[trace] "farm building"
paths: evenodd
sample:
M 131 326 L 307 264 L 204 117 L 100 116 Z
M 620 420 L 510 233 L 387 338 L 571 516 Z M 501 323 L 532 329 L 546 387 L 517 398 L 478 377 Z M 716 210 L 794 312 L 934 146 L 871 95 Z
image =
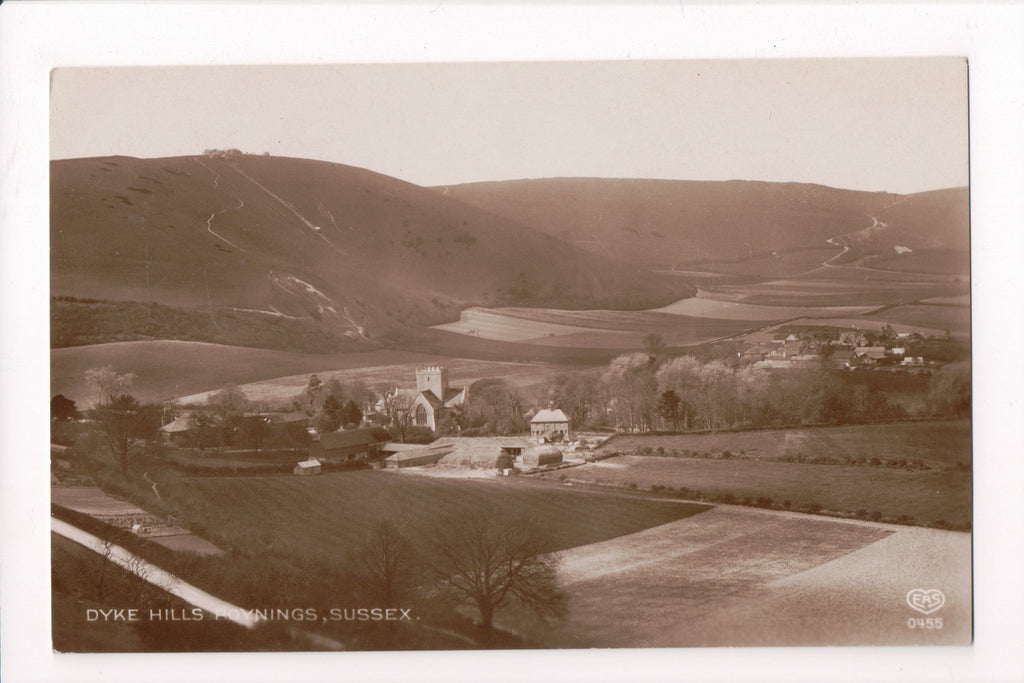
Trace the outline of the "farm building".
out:
M 299 476 L 308 476 L 320 474 L 322 473 L 322 464 L 317 460 L 311 459 L 297 463 L 293 469 L 293 474 Z
M 376 430 L 372 428 L 362 428 L 325 433 L 314 438 L 309 450 L 310 458 L 331 462 L 337 462 L 353 460 L 358 458 L 369 459 L 377 457 L 380 453 L 381 442 L 374 435 Z
M 386 458 L 384 462 L 386 468 L 398 468 L 428 465 L 436 463 L 453 450 L 451 444 L 434 442 L 434 444 L 399 450 Z
M 194 420 L 191 413 L 186 413 L 176 417 L 173 421 L 165 425 L 161 426 L 159 430 L 165 439 L 173 443 L 183 443 L 190 437 L 194 426 Z
M 560 463 L 564 457 L 560 449 L 549 444 L 532 447 L 526 450 L 522 457 L 521 461 L 524 468 L 530 469 L 546 465 Z
M 557 440 L 569 440 L 571 436 L 569 417 L 562 410 L 553 408 L 540 410 L 530 421 L 531 429 L 531 436 L 536 439 L 548 441 Z
M 488 469 L 496 467 L 499 456 L 506 454 L 515 459 L 520 458 L 529 446 L 528 440 L 521 437 L 461 437 L 452 439 L 446 439 L 434 443 L 449 442 L 452 446 L 452 450 L 439 464 L 478 469 Z
M 417 393 L 411 407 L 414 425 L 425 426 L 432 430 L 436 429 L 437 420 L 444 410 L 463 405 L 466 394 L 465 388 L 449 387 L 448 368 L 439 366 L 422 368 L 416 371 L 416 389 Z

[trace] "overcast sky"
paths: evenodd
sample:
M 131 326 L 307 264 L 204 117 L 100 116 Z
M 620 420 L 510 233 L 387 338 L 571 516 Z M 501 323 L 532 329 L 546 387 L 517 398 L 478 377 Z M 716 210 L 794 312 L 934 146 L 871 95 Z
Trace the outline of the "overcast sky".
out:
M 905 193 L 968 184 L 967 64 L 963 59 L 940 59 L 675 61 L 235 67 L 69 68 L 54 70 L 51 86 L 51 159 L 119 154 L 146 157 L 198 154 L 207 148 L 238 148 L 245 152 L 321 159 L 362 167 L 426 186 L 487 180 L 574 176 L 815 182 L 836 187 Z

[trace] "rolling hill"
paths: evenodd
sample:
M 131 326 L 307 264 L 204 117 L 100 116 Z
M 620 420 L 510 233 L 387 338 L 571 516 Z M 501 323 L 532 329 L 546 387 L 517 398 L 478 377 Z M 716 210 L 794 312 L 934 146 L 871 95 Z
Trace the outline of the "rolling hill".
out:
M 185 313 L 207 312 L 215 329 L 224 312 L 280 320 L 310 321 L 352 343 L 373 344 L 389 331 L 456 320 L 461 309 L 471 305 L 537 305 L 573 308 L 644 308 L 668 303 L 694 291 L 691 287 L 590 252 L 519 222 L 409 183 L 358 168 L 319 161 L 227 153 L 209 153 L 202 156 L 147 159 L 116 157 L 51 161 L 51 296 L 179 307 Z M 145 338 L 128 332 L 118 339 Z M 176 337 L 161 326 L 156 334 Z
M 688 181 L 582 178 L 559 178 L 476 183 L 434 188 L 444 194 L 504 216 L 515 216 L 525 223 L 601 255 L 614 255 L 622 261 L 654 269 L 682 269 L 720 265 L 723 273 L 769 277 L 792 275 L 807 270 L 808 259 L 792 258 L 789 273 L 784 262 L 768 269 L 760 261 L 802 251 L 810 251 L 810 263 L 825 249 L 838 254 L 841 245 L 850 245 L 850 258 L 874 254 L 896 254 L 893 247 L 968 253 L 968 189 L 960 188 L 906 195 L 845 190 L 810 184 L 733 181 Z

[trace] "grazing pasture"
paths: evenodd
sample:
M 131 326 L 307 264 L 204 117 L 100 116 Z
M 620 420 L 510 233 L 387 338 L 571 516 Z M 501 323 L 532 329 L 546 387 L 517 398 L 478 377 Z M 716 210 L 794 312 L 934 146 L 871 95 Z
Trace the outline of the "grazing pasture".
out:
M 619 435 L 604 443 L 599 449 L 599 453 L 617 452 L 636 455 L 644 449 L 678 455 L 690 451 L 705 453 L 720 453 L 727 450 L 733 455 L 761 461 L 775 461 L 826 456 L 838 459 L 878 458 L 882 460 L 918 460 L 935 469 L 951 466 L 969 467 L 972 461 L 971 422 L 966 420 L 956 420 L 843 426 L 676 435 Z
M 348 560 L 359 547 L 367 529 L 380 520 L 391 516 L 415 544 L 428 551 L 427 538 L 444 518 L 454 515 L 473 516 L 495 507 L 513 514 L 527 513 L 543 523 L 550 534 L 552 552 L 628 534 L 702 512 L 709 506 L 605 492 L 519 484 L 513 481 L 495 479 L 490 481 L 425 477 L 396 472 L 362 470 L 311 477 L 218 477 L 186 479 L 161 485 L 170 492 L 164 495 L 190 520 L 204 524 L 213 541 L 227 548 L 241 548 L 302 556 L 313 554 L 321 560 Z
M 971 477 L 969 471 L 947 470 L 910 470 L 890 467 L 816 464 L 760 460 L 619 456 L 571 469 L 563 473 L 546 473 L 538 476 L 559 478 L 563 474 L 568 482 L 593 483 L 649 489 L 653 486 L 691 489 L 718 500 L 728 495 L 737 501 L 755 502 L 759 497 L 784 506 L 787 500 L 796 509 L 821 509 L 852 514 L 862 511 L 865 517 L 875 513 L 885 518 L 963 529 L 971 525 Z

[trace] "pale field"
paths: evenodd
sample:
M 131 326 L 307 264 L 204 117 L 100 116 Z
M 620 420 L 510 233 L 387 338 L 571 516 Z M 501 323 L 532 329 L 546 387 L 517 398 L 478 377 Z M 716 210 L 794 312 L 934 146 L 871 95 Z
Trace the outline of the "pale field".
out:
M 935 304 L 919 305 L 910 304 L 895 307 L 873 315 L 873 317 L 905 324 L 926 326 L 934 329 L 949 330 L 951 334 L 969 334 L 970 330 L 971 317 L 969 307 L 961 305 L 941 305 Z
M 936 297 L 922 300 L 921 303 L 928 304 L 937 304 L 955 306 L 971 306 L 971 298 L 970 293 L 958 296 Z
M 787 321 L 785 325 L 795 325 L 829 327 L 845 328 L 853 330 L 865 330 L 880 331 L 887 326 L 892 328 L 895 333 L 917 333 L 923 336 L 944 336 L 946 330 L 934 327 L 906 324 L 883 318 L 874 314 L 870 314 L 864 317 L 847 317 L 799 318 Z M 951 336 L 965 336 L 963 331 L 951 330 Z M 970 335 L 968 330 L 966 336 Z
M 695 297 L 682 300 L 655 310 L 660 312 L 686 316 L 736 320 L 772 322 L 804 317 L 814 317 L 858 315 L 875 310 L 878 306 L 773 306 L 753 304 L 724 300 L 720 294 L 702 291 Z
M 532 340 L 541 337 L 562 335 L 589 331 L 585 328 L 566 325 L 549 323 L 509 316 L 495 310 L 474 307 L 462 311 L 459 321 L 435 326 L 434 328 L 488 339 L 512 342 Z
M 720 506 L 708 511 L 650 529 L 558 553 L 560 582 L 570 597 L 570 616 L 563 624 L 543 625 L 520 613 L 499 614 L 499 625 L 529 633 L 550 647 L 672 647 L 969 644 L 972 635 L 971 536 L 966 533 L 830 519 L 793 513 Z M 943 618 L 942 630 L 909 629 L 907 619 L 922 616 L 906 605 L 906 593 L 915 588 L 942 590 L 946 605 L 930 616 Z

